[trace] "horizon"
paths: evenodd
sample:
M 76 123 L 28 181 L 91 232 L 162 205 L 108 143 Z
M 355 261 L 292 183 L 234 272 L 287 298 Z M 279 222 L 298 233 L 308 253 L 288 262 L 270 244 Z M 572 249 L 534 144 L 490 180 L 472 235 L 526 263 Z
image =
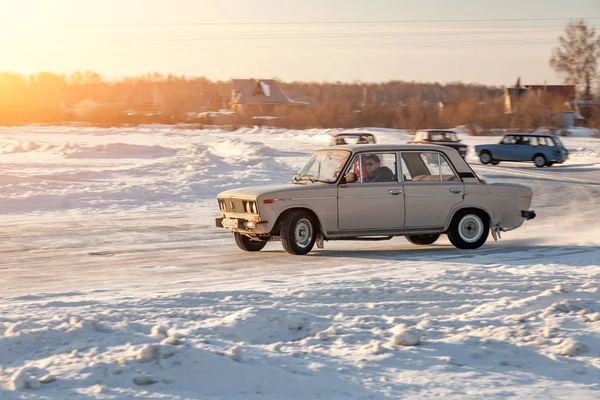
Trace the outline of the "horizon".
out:
M 311 0 L 299 4 L 262 0 L 249 3 L 237 0 L 223 5 L 207 1 L 176 0 L 168 3 L 163 0 L 133 0 L 123 4 L 115 0 L 82 4 L 74 0 L 56 0 L 52 3 L 35 0 L 25 1 L 9 6 L 9 11 L 0 17 L 0 71 L 28 75 L 46 72 L 68 75 L 77 71 L 94 71 L 109 81 L 155 73 L 223 81 L 239 78 L 275 79 L 281 82 L 350 83 L 374 84 L 393 81 L 439 84 L 458 83 L 499 87 L 508 87 L 520 77 L 524 85 L 562 84 L 564 80 L 549 67 L 548 59 L 569 21 L 582 18 L 597 29 L 600 20 L 600 8 L 594 0 L 557 1 L 550 4 L 537 0 L 525 3 L 509 0 L 501 4 L 481 4 L 473 0 L 433 5 L 431 1 L 395 1 L 385 0 L 349 4 L 336 0 L 324 4 Z

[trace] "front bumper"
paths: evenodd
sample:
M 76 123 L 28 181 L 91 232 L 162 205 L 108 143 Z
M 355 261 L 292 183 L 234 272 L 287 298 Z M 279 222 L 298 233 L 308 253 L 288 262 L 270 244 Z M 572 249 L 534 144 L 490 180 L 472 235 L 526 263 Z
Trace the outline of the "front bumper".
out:
M 261 231 L 262 234 L 265 226 L 266 228 L 267 221 L 257 221 L 259 222 L 250 221 L 238 218 L 226 218 L 220 217 L 215 219 L 215 223 L 216 227 L 225 228 L 234 231 Z
M 521 212 L 521 216 L 527 220 L 531 220 L 535 218 L 536 216 L 536 215 L 535 211 L 531 210 L 522 210 Z

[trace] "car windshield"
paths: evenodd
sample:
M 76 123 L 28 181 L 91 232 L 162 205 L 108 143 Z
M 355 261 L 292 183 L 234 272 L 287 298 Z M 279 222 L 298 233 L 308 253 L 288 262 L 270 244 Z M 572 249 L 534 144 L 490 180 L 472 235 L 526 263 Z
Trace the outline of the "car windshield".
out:
M 337 144 L 359 144 L 376 143 L 371 135 L 361 134 L 345 134 L 343 135 L 339 135 L 332 138 L 332 143 Z
M 418 131 L 414 136 L 413 140 L 418 141 L 423 141 L 427 140 L 427 132 Z
M 336 181 L 347 160 L 350 155 L 350 151 L 344 150 L 321 150 L 313 153 L 313 154 L 304 166 L 296 174 L 293 180 L 294 182 L 305 181 L 331 183 Z
M 454 133 L 450 132 L 432 132 L 430 135 L 431 141 L 440 141 L 438 142 L 445 141 L 457 141 L 456 136 Z

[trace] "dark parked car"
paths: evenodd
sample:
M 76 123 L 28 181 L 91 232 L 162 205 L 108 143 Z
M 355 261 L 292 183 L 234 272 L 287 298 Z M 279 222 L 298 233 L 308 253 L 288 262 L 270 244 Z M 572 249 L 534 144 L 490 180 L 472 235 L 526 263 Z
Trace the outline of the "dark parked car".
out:
M 536 167 L 552 166 L 555 163 L 563 163 L 568 157 L 568 151 L 557 136 L 545 134 L 506 134 L 498 144 L 479 145 L 475 146 L 476 151 L 482 163 L 496 165 L 501 161 L 510 161 L 529 162 L 533 161 Z
M 375 144 L 376 140 L 374 135 L 370 133 L 358 132 L 339 132 L 332 135 L 330 145 L 334 146 L 335 145 L 358 144 Z
M 451 130 L 436 130 L 432 129 L 430 130 L 425 130 L 417 131 L 412 141 L 407 142 L 410 144 L 430 144 L 441 145 L 453 148 L 458 151 L 458 152 L 464 160 L 467 153 L 468 147 L 467 145 L 460 143 L 455 132 Z

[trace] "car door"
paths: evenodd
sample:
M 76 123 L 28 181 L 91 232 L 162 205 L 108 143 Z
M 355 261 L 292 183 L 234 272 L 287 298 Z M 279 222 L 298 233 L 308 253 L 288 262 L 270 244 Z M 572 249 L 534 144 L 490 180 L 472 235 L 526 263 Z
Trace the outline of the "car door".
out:
M 394 152 L 378 152 L 374 153 L 358 153 L 350 164 L 346 172 L 354 172 L 357 164 L 359 167 L 358 180 L 355 182 L 339 184 L 338 189 L 338 228 L 342 231 L 350 231 L 371 232 L 400 229 L 404 227 L 404 196 L 402 183 L 398 179 L 398 154 Z M 362 171 L 365 167 L 365 163 L 370 161 L 366 158 L 374 154 L 381 160 L 380 165 L 392 171 L 393 175 L 389 181 L 381 182 L 368 182 Z
M 531 137 L 526 135 L 522 135 L 518 143 L 514 155 L 514 161 L 530 161 L 533 157 L 533 147 L 531 144 Z
M 464 199 L 464 185 L 452 167 L 448 159 L 441 152 L 423 151 L 416 151 L 406 152 L 401 152 L 402 172 L 404 181 L 405 203 L 405 228 L 428 228 L 443 227 L 451 210 Z
M 511 160 L 511 155 L 516 145 L 515 137 L 512 135 L 508 135 L 503 138 L 501 142 L 493 148 L 492 153 L 493 158 L 499 160 Z

